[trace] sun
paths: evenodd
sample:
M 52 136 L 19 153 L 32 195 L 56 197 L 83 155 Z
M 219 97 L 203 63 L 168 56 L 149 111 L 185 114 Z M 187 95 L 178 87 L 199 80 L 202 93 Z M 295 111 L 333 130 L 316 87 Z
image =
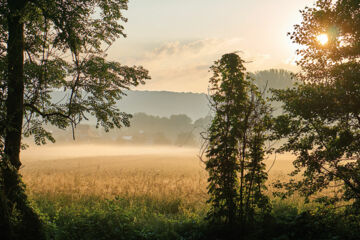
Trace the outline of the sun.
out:
M 328 41 L 328 35 L 324 33 L 325 34 L 322 34 L 318 35 L 316 39 L 317 39 L 318 42 L 322 45 L 326 45 Z

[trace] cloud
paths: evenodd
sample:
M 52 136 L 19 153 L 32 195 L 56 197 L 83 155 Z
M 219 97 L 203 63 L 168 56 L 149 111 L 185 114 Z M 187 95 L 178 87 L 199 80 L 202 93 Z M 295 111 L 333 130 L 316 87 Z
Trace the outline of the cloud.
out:
M 239 38 L 233 38 L 231 39 L 205 39 L 190 41 L 176 41 L 166 42 L 154 48 L 147 51 L 136 58 L 132 59 L 127 59 L 127 62 L 132 64 L 141 65 L 148 69 L 152 78 L 146 85 L 136 89 L 180 91 L 207 92 L 208 82 L 210 76 L 209 67 L 225 53 L 239 51 L 239 54 L 247 61 L 249 61 L 250 70 L 257 68 L 256 66 L 266 66 L 271 59 L 271 55 L 264 53 L 252 53 L 241 48 L 245 45 L 243 40 Z

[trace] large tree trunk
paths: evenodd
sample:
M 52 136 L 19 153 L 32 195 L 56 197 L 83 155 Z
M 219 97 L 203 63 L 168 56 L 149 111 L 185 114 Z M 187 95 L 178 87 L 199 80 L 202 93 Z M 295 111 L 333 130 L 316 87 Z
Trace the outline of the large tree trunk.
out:
M 8 22 L 8 40 L 7 44 L 8 72 L 7 87 L 8 93 L 6 101 L 6 114 L 5 147 L 1 172 L 3 180 L 3 192 L 7 207 L 7 209 L 16 209 L 20 214 L 20 223 L 15 226 L 8 224 L 14 228 L 7 231 L 13 235 L 10 239 L 44 239 L 42 231 L 41 222 L 38 216 L 30 206 L 25 192 L 25 188 L 19 173 L 19 169 L 21 165 L 20 158 L 20 152 L 22 131 L 24 104 L 24 24 L 21 18 L 26 4 L 26 0 L 8 0 L 9 14 L 7 18 Z
M 8 18 L 8 40 L 7 47 L 8 65 L 8 95 L 6 100 L 7 120 L 6 118 L 7 126 L 5 140 L 5 152 L 12 166 L 14 166 L 17 170 L 20 168 L 21 164 L 19 156 L 20 152 L 21 138 L 23 119 L 23 110 L 24 106 L 23 102 L 24 88 L 24 58 L 23 54 L 24 50 L 24 25 L 21 21 L 21 13 L 25 5 L 25 0 L 8 0 L 8 4 L 10 12 Z

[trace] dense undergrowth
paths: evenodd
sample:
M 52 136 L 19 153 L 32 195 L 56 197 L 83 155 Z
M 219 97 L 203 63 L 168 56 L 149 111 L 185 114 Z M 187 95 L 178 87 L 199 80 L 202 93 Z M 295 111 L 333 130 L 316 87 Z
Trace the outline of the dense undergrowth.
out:
M 350 210 L 327 208 L 317 205 L 310 205 L 300 204 L 295 201 L 273 200 L 271 215 L 262 217 L 254 226 L 249 226 L 241 232 L 236 226 L 230 227 L 209 224 L 204 220 L 208 209 L 205 204 L 194 207 L 188 204 L 184 204 L 181 199 L 156 199 L 144 196 L 135 198 L 119 197 L 110 200 L 97 197 L 84 197 L 75 199 L 70 195 L 57 195 L 37 194 L 32 196 L 34 205 L 40 213 L 44 222 L 47 239 L 98 239 L 120 239 L 133 240 L 162 239 L 215 239 L 270 239 L 274 240 L 313 239 L 327 240 L 360 239 L 360 214 Z

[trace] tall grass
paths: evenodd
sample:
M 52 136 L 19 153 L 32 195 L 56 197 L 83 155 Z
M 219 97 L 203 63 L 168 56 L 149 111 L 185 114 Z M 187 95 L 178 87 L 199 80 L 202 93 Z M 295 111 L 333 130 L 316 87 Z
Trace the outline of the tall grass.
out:
M 24 180 L 27 185 L 28 192 L 35 205 L 43 215 L 47 228 L 47 233 L 50 239 L 182 239 L 199 239 L 204 231 L 200 230 L 205 224 L 203 220 L 207 211 L 206 200 L 206 173 L 196 157 L 150 155 L 142 156 L 106 157 L 65 159 L 50 161 L 27 161 L 22 171 Z
M 144 155 L 93 157 L 87 157 L 46 161 L 25 161 L 25 166 L 22 171 L 29 195 L 44 220 L 47 234 L 49 239 L 221 239 L 220 235 L 213 234 L 214 229 L 204 221 L 208 208 L 206 201 L 208 197 L 206 192 L 207 176 L 203 166 L 195 154 L 179 156 L 168 154 L 148 154 Z M 313 204 L 305 204 L 302 198 L 296 195 L 284 200 L 272 198 L 272 215 L 260 229 L 255 231 L 256 236 L 249 236 L 255 239 L 305 239 L 303 233 L 315 226 L 316 230 L 311 232 L 312 236 L 318 236 L 318 231 L 322 234 L 320 239 L 329 239 L 329 237 L 338 236 L 338 232 L 344 231 L 341 236 L 348 236 L 352 239 L 349 228 L 354 229 L 359 225 L 353 225 L 339 217 L 327 218 L 323 219 L 303 214 L 318 208 Z M 285 180 L 289 171 L 289 162 L 283 161 L 270 172 L 268 193 L 270 197 L 273 190 L 270 183 L 278 179 Z M 336 222 L 337 226 L 335 233 L 331 232 L 331 228 Z M 294 236 L 291 231 L 297 232 Z

